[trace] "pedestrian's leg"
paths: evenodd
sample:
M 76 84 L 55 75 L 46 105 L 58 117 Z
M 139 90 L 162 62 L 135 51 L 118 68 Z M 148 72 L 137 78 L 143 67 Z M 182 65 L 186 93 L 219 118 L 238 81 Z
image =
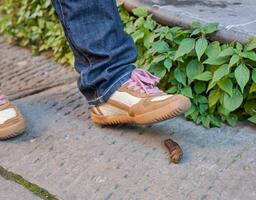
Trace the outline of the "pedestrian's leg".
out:
M 129 80 L 131 73 L 135 67 L 132 63 L 136 61 L 137 51 L 132 39 L 124 32 L 121 20 L 116 5 L 115 0 L 53 0 L 53 4 L 57 14 L 64 28 L 66 36 L 75 55 L 75 67 L 80 74 L 80 78 L 78 84 L 81 91 L 87 99 L 90 105 L 102 104 L 124 83 Z
M 63 26 L 66 36 L 75 55 L 75 66 L 80 75 L 78 85 L 81 91 L 85 96 L 92 107 L 91 109 L 92 119 L 95 123 L 104 124 L 129 123 L 146 124 L 164 120 L 182 113 L 189 109 L 191 104 L 188 98 L 181 95 L 167 95 L 155 86 L 159 82 L 158 78 L 141 69 L 135 69 L 133 63 L 136 59 L 137 51 L 131 38 L 124 32 L 116 4 L 116 0 L 52 0 L 54 6 L 57 14 Z

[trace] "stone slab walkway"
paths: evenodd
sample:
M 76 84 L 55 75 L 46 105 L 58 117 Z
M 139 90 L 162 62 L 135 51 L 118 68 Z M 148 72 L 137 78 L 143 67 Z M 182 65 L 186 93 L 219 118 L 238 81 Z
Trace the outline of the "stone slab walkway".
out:
M 92 124 L 88 111 L 88 107 L 84 99 L 79 93 L 75 82 L 65 81 L 65 77 L 73 76 L 75 72 L 63 70 L 60 75 L 63 79 L 63 84 L 46 89 L 42 90 L 26 96 L 20 94 L 14 102 L 21 108 L 28 122 L 28 128 L 24 136 L 0 143 L 0 166 L 21 175 L 27 180 L 44 188 L 54 195 L 63 200 L 104 199 L 157 199 L 169 200 L 174 199 L 205 199 L 238 200 L 243 199 L 252 200 L 256 199 L 256 182 L 255 178 L 256 174 L 256 129 L 248 124 L 241 124 L 234 129 L 224 125 L 219 129 L 207 129 L 197 126 L 181 117 L 177 118 L 152 126 L 125 126 L 103 127 Z M 175 140 L 183 147 L 184 157 L 180 165 L 169 164 L 167 151 L 162 144 L 163 140 L 170 137 Z M 7 76 L 4 80 L 0 79 L 1 85 L 6 92 L 11 87 L 8 83 L 15 79 L 19 80 L 19 76 L 11 77 L 7 72 Z M 17 64 L 16 60 L 6 59 L 7 66 L 2 61 L 2 67 L 7 71 Z M 22 55 L 24 49 L 17 47 L 10 47 L 4 43 L 4 48 L 15 49 L 18 55 Z M 22 62 L 34 61 L 43 57 L 34 57 L 30 56 Z M 34 66 L 38 73 L 43 73 L 46 68 Z M 55 84 L 51 80 L 48 84 Z M 6 52 L 1 50 L 2 54 Z
M 37 200 L 41 199 L 32 194 L 28 191 L 22 187 L 12 182 L 6 180 L 0 177 L 0 199 L 3 200 Z
M 153 14 L 154 12 L 157 18 L 161 18 L 160 22 L 161 21 L 173 24 L 187 27 L 194 21 L 200 21 L 204 23 L 215 22 L 220 23 L 220 32 L 216 36 L 218 39 L 230 41 L 237 40 L 241 42 L 245 42 L 249 38 L 256 35 L 256 15 L 255 17 L 256 4 L 255 0 L 245 0 L 241 1 L 235 0 L 122 0 L 130 5 L 143 5 L 148 6 L 153 9 Z

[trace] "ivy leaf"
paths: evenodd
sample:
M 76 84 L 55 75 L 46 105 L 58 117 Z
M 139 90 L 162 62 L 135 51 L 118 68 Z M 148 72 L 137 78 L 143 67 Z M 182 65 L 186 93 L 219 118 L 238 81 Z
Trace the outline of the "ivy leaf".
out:
M 229 48 L 223 50 L 218 56 L 219 57 L 225 57 L 233 55 L 234 51 L 233 48 L 229 47 Z
M 250 93 L 256 92 L 256 83 L 253 83 L 250 88 L 250 89 L 249 93 L 252 94 Z
M 203 62 L 203 64 L 214 65 L 221 65 L 227 62 L 228 58 L 224 57 L 211 57 L 209 58 Z
M 216 57 L 216 55 L 218 55 L 221 51 L 220 45 L 219 42 L 211 42 L 213 43 L 209 44 L 205 53 L 208 57 Z
M 256 115 L 253 116 L 248 119 L 248 120 L 253 123 L 256 124 Z
M 205 38 L 201 38 L 197 40 L 195 46 L 196 53 L 198 57 L 199 62 L 200 61 L 201 57 L 205 52 L 207 48 L 208 44 L 208 42 Z
M 164 66 L 160 65 L 152 65 L 150 68 L 150 73 L 151 71 L 154 75 L 160 77 L 158 78 L 163 78 L 166 73 L 166 68 L 165 70 Z
M 244 88 L 248 82 L 250 78 L 250 72 L 248 68 L 243 64 L 241 64 L 236 68 L 235 73 L 235 77 L 239 86 L 240 86 L 242 93 L 244 89 Z
M 153 33 L 152 33 L 149 32 L 145 34 L 144 41 L 144 45 L 148 50 L 150 48 L 152 43 L 153 43 L 155 38 L 155 34 Z
M 176 86 L 174 86 L 170 88 L 166 91 L 168 94 L 173 94 L 177 92 L 177 90 L 178 90 Z
M 221 125 L 221 121 L 216 117 L 212 115 L 210 115 L 210 123 L 215 127 L 220 127 Z
M 169 72 L 172 66 L 172 60 L 170 58 L 166 58 L 168 59 L 165 59 L 164 64 L 165 67 Z
M 255 37 L 250 40 L 249 41 L 245 46 L 244 50 L 246 51 L 250 51 L 254 49 L 256 49 L 256 38 Z
M 183 95 L 188 97 L 192 99 L 193 99 L 193 95 L 191 87 L 187 86 L 187 87 L 181 89 L 181 94 L 183 94 Z
M 208 81 L 212 79 L 212 73 L 210 71 L 206 71 L 198 75 L 193 79 L 203 81 Z
M 216 32 L 218 29 L 218 23 L 211 23 L 207 25 L 206 28 L 206 34 L 210 34 Z
M 144 8 L 142 7 L 138 7 L 134 9 L 133 8 L 132 12 L 135 16 L 140 17 L 146 17 L 148 15 L 148 11 Z
M 196 109 L 195 105 L 192 105 L 190 109 L 185 113 L 186 118 L 187 117 L 196 111 Z
M 180 68 L 176 68 L 174 72 L 174 76 L 176 80 L 180 83 L 182 83 L 185 87 L 186 85 L 186 76 L 184 72 L 183 71 L 182 72 Z
M 217 83 L 220 88 L 231 96 L 232 96 L 233 83 L 232 83 L 231 79 L 225 79 L 218 81 L 218 83 Z
M 144 36 L 144 32 L 140 30 L 137 31 L 133 32 L 135 33 L 131 33 L 133 34 L 131 35 L 134 41 L 135 42 L 139 41 L 138 40 L 143 38 Z
M 238 122 L 238 117 L 236 115 L 232 114 L 230 116 L 229 114 L 226 118 L 227 121 L 230 126 L 234 127 Z
M 253 69 L 252 74 L 252 79 L 254 82 L 255 84 L 256 82 L 256 69 Z
M 212 90 L 209 95 L 208 99 L 209 107 L 212 107 L 219 101 L 220 97 L 220 91 L 218 90 Z
M 175 55 L 174 60 L 176 60 L 181 57 L 191 52 L 194 48 L 195 44 L 195 40 L 191 38 L 186 38 L 182 40 L 178 49 Z
M 195 77 L 200 74 L 204 71 L 204 66 L 199 62 L 197 61 L 199 60 L 194 59 L 196 60 L 191 60 L 188 64 L 186 68 L 186 73 L 190 84 L 193 81 L 194 77 Z
M 214 73 L 213 77 L 212 82 L 216 82 L 220 80 L 220 79 L 230 73 L 228 72 L 230 71 L 228 66 L 229 65 L 225 64 L 221 66 L 214 72 Z
M 164 41 L 160 41 L 153 43 L 152 48 L 153 46 L 153 50 L 154 49 L 159 53 L 163 53 L 168 51 L 169 50 L 169 46 L 168 43 L 167 43 Z
M 253 61 L 256 61 L 256 53 L 252 51 L 250 52 L 244 52 L 241 54 L 242 56 L 243 57 Z
M 246 112 L 247 113 L 252 116 L 255 115 L 256 115 L 256 100 L 254 99 L 250 99 L 252 100 L 247 100 L 245 104 L 244 105 L 244 109 Z
M 231 58 L 229 63 L 229 67 L 231 67 L 238 63 L 240 59 L 240 57 L 236 54 L 234 54 Z
M 161 54 L 155 57 L 154 58 L 152 61 L 153 64 L 157 64 L 162 61 L 166 58 L 164 55 Z
M 199 94 L 203 93 L 206 89 L 206 83 L 204 82 L 199 82 L 195 83 L 194 87 L 194 91 L 198 94 Z
M 224 108 L 225 108 L 230 111 L 232 112 L 233 111 L 240 107 L 241 103 L 242 105 L 243 100 L 243 96 L 239 90 L 238 89 L 234 89 L 232 95 L 232 96 L 227 95 L 229 94 L 224 94 L 223 104 Z

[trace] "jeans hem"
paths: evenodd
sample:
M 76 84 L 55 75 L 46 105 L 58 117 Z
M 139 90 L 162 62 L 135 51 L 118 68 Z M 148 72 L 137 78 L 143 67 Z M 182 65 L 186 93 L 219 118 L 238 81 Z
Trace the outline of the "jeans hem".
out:
M 95 99 L 88 101 L 88 103 L 90 106 L 94 106 L 99 105 L 104 103 L 111 97 L 114 92 L 118 90 L 121 86 L 129 80 L 131 76 L 131 74 L 133 70 L 131 70 L 131 71 L 127 73 L 121 77 L 114 83 L 111 86 L 111 87 L 107 89 L 107 90 L 102 93 L 104 94 L 99 97 Z

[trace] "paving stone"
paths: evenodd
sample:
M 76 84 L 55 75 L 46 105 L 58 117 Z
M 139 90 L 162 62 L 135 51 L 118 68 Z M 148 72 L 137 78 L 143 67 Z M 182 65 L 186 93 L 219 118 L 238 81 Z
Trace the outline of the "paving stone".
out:
M 10 181 L 8 181 L 0 177 L 0 200 L 37 200 L 41 199 L 39 198 L 28 191 L 26 189 L 15 183 Z
M 182 118 L 177 118 L 152 126 L 128 126 L 104 127 L 92 125 L 84 98 L 77 92 L 76 83 L 55 88 L 29 97 L 15 101 L 22 109 L 28 122 L 28 128 L 25 135 L 5 142 L 1 142 L 0 149 L 0 165 L 18 173 L 28 180 L 39 185 L 60 198 L 66 200 L 101 199 L 180 199 L 205 199 L 238 200 L 243 199 L 252 200 L 256 199 L 256 159 L 255 155 L 256 147 L 256 129 L 248 124 L 242 124 L 235 128 L 224 126 L 219 129 L 212 129 L 208 130 L 189 122 Z M 170 137 L 175 140 L 183 147 L 184 157 L 180 165 L 169 164 L 167 152 L 162 143 L 164 139 Z
M 135 4 L 139 3 L 143 5 L 148 5 L 152 7 L 157 8 L 160 10 L 159 12 L 163 17 L 180 25 L 184 25 L 190 21 L 200 21 L 206 23 L 212 22 L 216 22 L 220 24 L 220 30 L 222 30 L 218 36 L 218 38 L 221 38 L 225 40 L 230 40 L 235 39 L 244 42 L 245 39 L 256 35 L 256 19 L 255 14 L 256 5 L 255 0 L 245 0 L 241 1 L 235 0 L 123 0 L 131 4 Z M 225 37 L 230 37 L 229 39 Z
M 65 67 L 55 63 L 52 59 L 48 59 L 44 56 L 33 56 L 30 50 L 23 48 L 15 46 L 11 46 L 6 43 L 2 36 L 0 38 L 0 69 L 1 67 L 0 76 L 0 87 L 2 91 L 12 99 L 14 99 L 29 95 L 49 88 L 67 83 L 70 83 L 77 79 L 78 74 L 71 69 L 72 68 Z

